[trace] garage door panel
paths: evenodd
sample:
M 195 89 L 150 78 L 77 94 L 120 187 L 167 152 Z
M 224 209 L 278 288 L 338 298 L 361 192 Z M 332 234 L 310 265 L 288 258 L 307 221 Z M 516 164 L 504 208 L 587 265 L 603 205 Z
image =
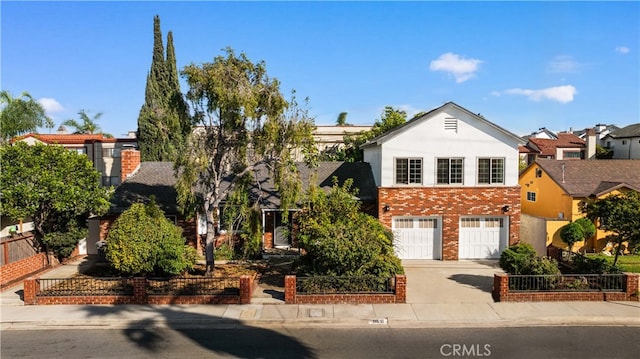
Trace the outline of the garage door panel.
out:
M 432 217 L 397 217 L 393 219 L 393 227 L 396 255 L 402 259 L 441 259 L 441 239 L 441 235 L 439 223 L 439 219 Z
M 470 217 L 466 218 L 461 218 L 460 223 L 459 250 L 459 259 L 495 259 L 499 258 L 501 252 L 506 246 L 507 235 L 506 226 L 507 218 L 499 217 Z

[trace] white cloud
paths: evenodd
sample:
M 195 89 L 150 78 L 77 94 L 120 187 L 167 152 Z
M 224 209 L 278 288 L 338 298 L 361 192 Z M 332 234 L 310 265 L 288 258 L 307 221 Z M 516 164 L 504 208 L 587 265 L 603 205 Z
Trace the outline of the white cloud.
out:
M 628 47 L 622 46 L 620 46 L 615 48 L 615 51 L 621 54 L 626 54 L 630 52 L 630 49 Z
M 548 67 L 549 71 L 553 73 L 570 73 L 577 72 L 583 65 L 577 62 L 570 56 L 557 56 L 549 62 Z
M 536 90 L 516 88 L 499 92 L 495 91 L 490 94 L 496 96 L 500 96 L 501 94 L 516 95 L 525 95 L 529 100 L 533 101 L 550 100 L 565 103 L 572 102 L 577 92 L 576 87 L 569 85 L 552 87 L 549 88 Z
M 43 107 L 45 110 L 45 112 L 49 114 L 64 111 L 64 107 L 56 100 L 52 98 L 40 98 L 38 101 Z
M 467 59 L 451 52 L 440 55 L 438 59 L 431 61 L 430 66 L 430 71 L 443 71 L 452 74 L 455 78 L 457 83 L 463 82 L 473 77 L 478 70 L 479 66 L 482 62 L 481 60 L 473 59 Z

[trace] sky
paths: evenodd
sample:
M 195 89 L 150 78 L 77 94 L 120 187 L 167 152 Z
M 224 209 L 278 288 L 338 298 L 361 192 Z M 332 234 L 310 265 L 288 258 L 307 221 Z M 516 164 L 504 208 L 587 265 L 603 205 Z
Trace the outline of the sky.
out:
M 165 47 L 167 32 L 172 30 L 178 69 L 213 61 L 227 46 L 255 61 L 265 61 L 268 74 L 280 80 L 282 93 L 288 98 L 293 89 L 299 102 L 308 97 L 307 109 L 317 125 L 333 125 L 341 112 L 347 112 L 347 123 L 370 125 L 380 118 L 385 105 L 406 111 L 409 117 L 421 111 L 427 111 L 451 101 L 522 137 L 544 127 L 554 131 L 579 130 L 601 123 L 623 127 L 640 121 L 640 1 L 614 2 L 484 2 L 365 2 L 332 2 L 111 1 L 36 2 L 0 1 L 0 86 L 15 97 L 26 91 L 41 103 L 57 125 L 68 119 L 78 119 L 77 112 L 85 109 L 90 116 L 103 113 L 98 122 L 103 131 L 120 138 L 137 129 L 137 118 L 144 99 L 146 77 L 151 65 L 153 45 L 153 16 L 159 14 Z M 181 89 L 184 94 L 189 88 L 182 79 Z

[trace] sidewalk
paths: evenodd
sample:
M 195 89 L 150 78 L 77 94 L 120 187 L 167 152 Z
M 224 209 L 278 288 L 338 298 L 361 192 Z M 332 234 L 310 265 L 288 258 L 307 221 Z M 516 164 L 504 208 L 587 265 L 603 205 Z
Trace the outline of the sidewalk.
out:
M 1 302 L 0 321 L 2 330 L 36 329 L 121 328 L 144 327 L 190 328 L 209 327 L 316 327 L 320 326 L 343 327 L 418 328 L 427 327 L 505 327 L 583 325 L 609 325 L 640 326 L 640 302 L 540 302 L 522 303 L 466 302 L 411 303 L 403 304 L 327 305 L 291 305 L 268 303 L 244 305 L 169 305 L 163 306 L 141 305 L 118 305 L 112 306 L 90 305 L 24 306 L 20 298 L 22 287 L 18 285 L 4 290 L 0 296 Z M 77 260 L 42 274 L 42 278 L 54 278 L 69 277 L 76 273 L 82 260 Z

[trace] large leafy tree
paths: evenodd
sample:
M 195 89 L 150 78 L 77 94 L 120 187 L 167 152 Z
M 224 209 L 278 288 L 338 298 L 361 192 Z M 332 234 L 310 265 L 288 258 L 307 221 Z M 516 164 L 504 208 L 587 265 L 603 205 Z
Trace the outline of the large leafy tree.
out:
M 18 97 L 13 97 L 10 92 L 3 90 L 0 94 L 0 142 L 4 143 L 16 136 L 30 132 L 35 132 L 38 127 L 45 126 L 49 128 L 53 128 L 53 121 L 47 116 L 43 107 L 26 92 L 24 92 Z
M 298 107 L 295 98 L 290 102 L 286 101 L 279 89 L 279 80 L 268 77 L 265 62 L 252 62 L 244 54 L 236 55 L 232 49 L 228 48 L 225 56 L 216 56 L 213 62 L 200 65 L 193 64 L 184 68 L 182 73 L 190 87 L 187 97 L 191 104 L 196 121 L 202 126 L 190 136 L 186 147 L 176 164 L 178 199 L 185 210 L 196 209 L 205 214 L 207 225 L 206 247 L 207 273 L 212 273 L 214 266 L 213 250 L 218 210 L 222 201 L 246 181 L 241 181 L 247 174 L 253 179 L 250 183 L 258 186 L 254 172 L 261 166 L 267 166 L 279 192 L 283 208 L 288 208 L 294 204 L 301 192 L 301 187 L 293 157 L 300 148 L 305 155 L 312 154 L 315 149 L 312 132 L 314 126 L 306 111 Z
M 640 192 L 631 190 L 624 193 L 611 195 L 601 199 L 598 199 L 588 202 L 583 210 L 591 220 L 597 221 L 600 229 L 611 232 L 608 238 L 616 245 L 615 256 L 613 264 L 615 267 L 623 243 L 626 242 L 630 246 L 638 245 L 640 241 Z
M 407 121 L 407 115 L 405 111 L 388 106 L 386 106 L 382 114 L 380 119 L 376 120 L 371 129 L 356 135 L 348 135 L 344 137 L 345 146 L 341 149 L 338 152 L 332 159 L 350 162 L 358 162 L 363 160 L 363 155 L 362 151 L 359 147 L 367 141 L 393 129 L 403 124 Z
M 296 213 L 295 217 L 297 225 L 296 236 L 305 253 L 301 258 L 301 266 L 298 271 L 308 275 L 323 275 L 354 276 L 373 275 L 381 277 L 390 277 L 404 272 L 400 261 L 393 251 L 393 234 L 376 219 L 360 211 L 360 204 L 355 197 L 356 191 L 351 188 L 353 180 L 348 178 L 342 186 L 338 186 L 335 180 L 332 190 L 328 194 L 316 187 L 312 187 L 302 211 Z
M 63 225 L 79 217 L 85 218 L 92 214 L 99 215 L 105 213 L 109 207 L 110 189 L 100 186 L 100 174 L 94 168 L 87 156 L 73 151 L 69 151 L 60 146 L 48 146 L 40 144 L 31 146 L 19 141 L 14 147 L 7 145 L 0 147 L 0 192 L 2 196 L 0 207 L 2 213 L 16 220 L 32 218 L 34 223 L 36 237 L 42 239 L 46 233 L 65 229 Z
M 186 104 L 180 90 L 172 32 L 168 32 L 166 58 L 160 26 L 160 18 L 156 15 L 154 19 L 154 42 L 151 68 L 148 74 L 145 92 L 145 101 L 141 108 L 138 119 L 138 142 L 141 153 L 141 160 L 146 161 L 174 161 L 184 145 L 185 137 L 191 130 L 191 124 Z

